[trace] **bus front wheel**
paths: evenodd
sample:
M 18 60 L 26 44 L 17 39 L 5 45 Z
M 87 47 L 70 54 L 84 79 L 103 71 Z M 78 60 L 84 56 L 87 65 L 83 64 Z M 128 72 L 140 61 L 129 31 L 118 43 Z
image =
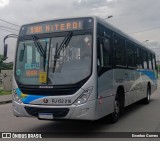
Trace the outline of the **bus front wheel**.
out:
M 118 99 L 115 99 L 114 106 L 114 111 L 111 115 L 111 123 L 114 123 L 118 121 L 120 114 L 120 103 Z

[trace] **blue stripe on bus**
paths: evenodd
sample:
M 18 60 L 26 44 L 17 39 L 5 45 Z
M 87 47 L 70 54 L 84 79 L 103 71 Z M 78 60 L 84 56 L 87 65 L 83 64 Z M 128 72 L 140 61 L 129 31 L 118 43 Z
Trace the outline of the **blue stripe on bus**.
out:
M 22 102 L 25 104 L 29 104 L 31 102 L 40 98 L 46 97 L 44 96 L 37 96 L 33 95 L 29 95 L 25 98 L 24 98 Z
M 145 75 L 149 77 L 151 80 L 156 80 L 156 76 L 154 72 L 155 71 L 145 70 L 138 70 L 138 72 L 140 72 Z
M 27 94 L 23 94 L 20 90 L 21 89 L 17 88 L 16 91 L 18 95 L 21 99 L 21 100 L 24 104 L 28 104 L 35 100 L 39 99 L 40 98 L 47 97 L 45 96 L 31 95 Z

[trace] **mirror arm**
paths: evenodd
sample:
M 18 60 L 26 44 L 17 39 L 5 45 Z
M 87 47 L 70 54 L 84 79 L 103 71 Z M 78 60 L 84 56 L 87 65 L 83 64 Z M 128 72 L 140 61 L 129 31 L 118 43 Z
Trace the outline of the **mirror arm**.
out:
M 7 57 L 7 50 L 8 46 L 5 42 L 7 38 L 18 38 L 18 35 L 14 34 L 8 34 L 10 35 L 6 35 L 3 40 L 4 48 L 4 54 L 3 55 L 6 60 Z

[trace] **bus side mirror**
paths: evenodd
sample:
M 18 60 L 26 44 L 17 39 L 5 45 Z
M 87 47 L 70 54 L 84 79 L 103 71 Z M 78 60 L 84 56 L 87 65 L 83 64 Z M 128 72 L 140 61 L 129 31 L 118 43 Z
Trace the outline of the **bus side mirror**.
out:
M 4 44 L 4 52 L 3 57 L 6 58 L 7 58 L 7 56 L 8 44 Z

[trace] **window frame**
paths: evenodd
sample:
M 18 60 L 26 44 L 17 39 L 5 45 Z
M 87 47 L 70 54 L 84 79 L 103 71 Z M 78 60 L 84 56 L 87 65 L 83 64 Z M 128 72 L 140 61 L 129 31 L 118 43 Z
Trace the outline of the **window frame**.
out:
M 128 40 L 126 40 L 126 47 L 127 61 L 127 67 L 130 68 L 137 68 L 137 49 L 136 45 L 132 42 Z M 130 65 L 129 63 L 130 61 L 129 60 L 131 59 L 133 62 L 134 63 Z M 129 48 L 132 52 L 131 51 L 132 54 L 131 55 L 129 54 L 128 50 L 129 52 Z M 134 58 L 130 58 L 131 56 L 132 55 L 133 57 Z
M 114 48 L 114 64 L 115 64 L 115 67 L 123 67 L 123 68 L 126 68 L 127 67 L 127 57 L 126 57 L 126 43 L 125 43 L 125 38 L 115 33 L 113 34 L 113 48 Z M 123 48 L 123 55 L 122 54 L 120 55 L 121 58 L 124 55 L 124 58 L 123 59 L 124 59 L 124 62 L 121 62 L 121 64 L 117 64 L 117 58 L 116 58 L 117 56 L 116 55 L 117 55 L 117 46 L 115 45 L 115 39 L 117 40 L 118 39 L 120 42 L 123 43 L 123 45 L 122 44 L 117 44 L 121 46 L 121 48 Z M 116 38 L 117 37 L 117 39 Z M 122 52 L 121 53 L 122 53 Z M 121 59 L 122 59 L 122 58 Z

